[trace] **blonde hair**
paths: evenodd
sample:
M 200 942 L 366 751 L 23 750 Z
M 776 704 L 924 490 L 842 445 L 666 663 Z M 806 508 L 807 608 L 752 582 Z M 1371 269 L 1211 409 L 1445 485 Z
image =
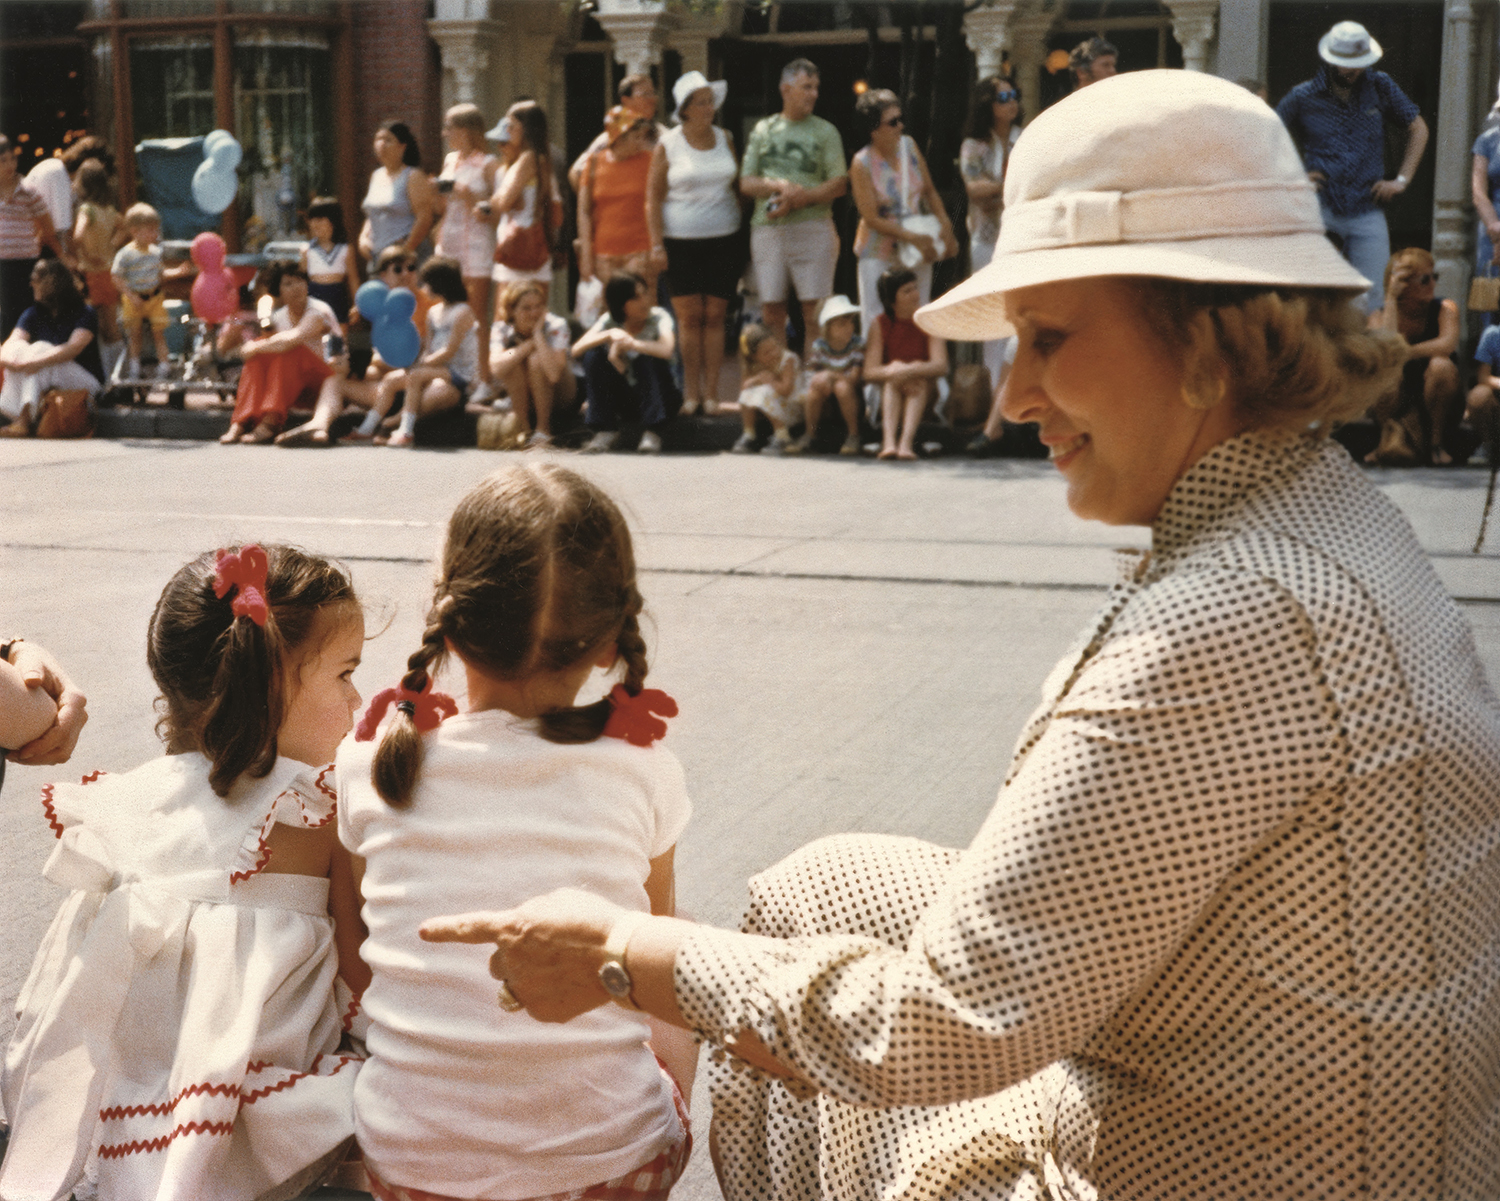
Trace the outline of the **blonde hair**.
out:
M 445 115 L 445 123 L 456 129 L 461 129 L 474 133 L 482 141 L 486 132 L 487 124 L 481 110 L 473 103 L 459 103 L 448 109 Z
M 152 206 L 143 202 L 137 202 L 129 207 L 124 216 L 125 227 L 132 230 L 139 226 L 147 224 L 160 224 L 160 216 L 157 210 Z
M 548 297 L 548 290 L 539 281 L 523 279 L 514 281 L 507 285 L 500 298 L 498 314 L 502 320 L 513 323 L 512 314 L 515 306 L 527 294 L 534 293 L 541 297 L 545 308 Z
M 402 687 L 422 692 L 451 645 L 466 661 L 499 679 L 514 681 L 571 668 L 615 648 L 625 668 L 624 688 L 638 696 L 650 666 L 637 619 L 642 610 L 629 531 L 618 508 L 598 486 L 577 473 L 552 463 L 508 467 L 482 480 L 462 498 L 450 519 L 439 574 L 420 647 L 410 656 Z M 394 807 L 408 805 L 420 774 L 423 746 L 412 716 L 398 709 L 373 759 L 371 779 L 379 795 Z M 557 743 L 584 743 L 600 737 L 613 709 L 607 697 L 592 704 L 550 711 L 538 718 L 540 736 Z
M 1409 263 L 1421 270 L 1432 272 L 1436 266 L 1434 257 L 1428 250 L 1418 247 L 1409 247 L 1397 251 L 1390 257 L 1384 270 L 1382 285 L 1382 291 L 1389 292 L 1392 274 L 1399 265 Z
M 1141 309 L 1149 329 L 1169 348 L 1182 356 L 1184 401 L 1197 408 L 1208 408 L 1231 397 L 1255 427 L 1282 427 L 1327 434 L 1334 424 L 1359 416 L 1394 385 L 1406 356 L 1405 342 L 1391 333 L 1367 330 L 1364 316 L 1347 293 L 1330 289 L 1302 288 L 1267 289 L 1243 285 L 1220 285 L 1151 278 L 1134 280 L 1141 293 Z
M 746 373 L 753 370 L 756 356 L 761 346 L 769 340 L 781 341 L 772 330 L 761 324 L 753 323 L 746 326 L 742 331 L 739 344 L 743 367 Z

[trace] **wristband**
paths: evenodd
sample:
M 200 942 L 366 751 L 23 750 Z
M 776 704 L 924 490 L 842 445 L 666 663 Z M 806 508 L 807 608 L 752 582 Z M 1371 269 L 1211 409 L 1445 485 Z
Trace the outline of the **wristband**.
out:
M 1403 174 L 1399 174 L 1395 177 L 1394 182 L 1404 187 L 1409 184 L 1409 180 Z
M 637 928 L 652 916 L 649 912 L 628 911 L 615 921 L 608 934 L 604 949 L 604 961 L 597 972 L 602 985 L 616 1003 L 631 1009 L 640 1009 L 632 999 L 633 981 L 626 967 L 625 958 L 629 940 Z

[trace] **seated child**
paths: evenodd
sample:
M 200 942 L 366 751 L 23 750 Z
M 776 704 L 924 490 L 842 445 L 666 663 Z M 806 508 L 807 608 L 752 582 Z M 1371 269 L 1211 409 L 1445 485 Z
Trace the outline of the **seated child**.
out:
M 6 1057 L 2 1096 L 12 1130 L 0 1177 L 0 1196 L 66 1198 L 75 1190 L 101 1201 L 240 1199 L 295 1195 L 329 1172 L 351 1143 L 356 1057 L 337 1053 L 369 972 L 358 956 L 363 931 L 351 861 L 335 836 L 331 759 L 360 701 L 350 676 L 360 660 L 364 634 L 362 610 L 348 579 L 329 563 L 288 547 L 247 546 L 197 557 L 169 580 L 150 621 L 146 658 L 158 687 L 167 755 L 121 775 L 90 774 L 81 785 L 51 784 L 42 791 L 45 818 L 59 839 L 43 875 L 70 890 L 43 942 L 17 1003 L 18 1019 Z
M 797 390 L 801 379 L 801 363 L 796 354 L 785 347 L 778 335 L 763 325 L 748 325 L 741 335 L 740 345 L 743 371 L 739 403 L 744 431 L 732 447 L 732 453 L 752 453 L 757 450 L 756 415 L 762 412 L 772 424 L 773 436 L 767 447 L 773 454 L 786 453 L 792 446 L 789 427 L 800 418 L 801 400 Z
M 1478 367 L 1477 384 L 1469 391 L 1465 418 L 1485 447 L 1490 466 L 1494 467 L 1500 454 L 1500 403 L 1496 393 L 1500 388 L 1500 324 L 1492 324 L 1484 330 L 1474 354 Z
M 375 403 L 360 430 L 370 429 L 391 410 L 398 392 L 406 391 L 398 428 L 383 444 L 407 449 L 415 444 L 415 429 L 418 418 L 463 405 L 470 387 L 479 381 L 477 320 L 467 301 L 467 293 L 457 260 L 433 256 L 422 266 L 420 274 L 421 286 L 432 302 L 427 312 L 427 345 L 417 363 L 408 369 L 390 371 L 380 380 Z
M 642 687 L 648 668 L 630 534 L 617 507 L 595 484 L 560 466 L 545 464 L 498 471 L 470 489 L 450 519 L 432 605 L 400 686 L 380 694 L 356 735 L 369 739 L 387 701 L 398 703 L 378 743 L 348 743 L 340 753 L 339 836 L 361 860 L 372 982 L 363 1002 L 370 1016 L 369 1052 L 355 1095 L 355 1124 L 374 1196 L 381 1201 L 562 1197 L 665 1198 L 685 1164 L 690 1146 L 684 1097 L 697 1059 L 690 1035 L 609 1004 L 565 1025 L 536 1022 L 491 978 L 482 948 L 421 941 L 421 923 L 439 914 L 508 906 L 560 885 L 584 886 L 640 914 L 674 915 L 674 847 L 691 811 L 681 767 L 671 751 L 653 744 L 667 729 L 652 713 L 676 715 L 670 697 Z M 432 676 L 451 653 L 467 680 L 468 711 L 452 717 L 453 701 L 431 691 Z M 595 669 L 624 668 L 624 680 L 602 699 L 579 704 L 578 695 Z
M 914 438 L 928 406 L 937 396 L 937 383 L 948 373 L 946 340 L 923 332 L 913 318 L 922 301 L 916 274 L 908 268 L 896 267 L 882 274 L 876 287 L 884 309 L 868 333 L 863 375 L 867 382 L 879 385 L 882 434 L 881 460 L 916 460 Z
M 135 203 L 124 214 L 124 224 L 131 238 L 115 254 L 110 270 L 113 284 L 120 294 L 128 347 L 125 377 L 136 380 L 140 376 L 141 324 L 145 320 L 150 326 L 157 357 L 156 377 L 163 380 L 170 375 L 169 349 L 164 335 L 168 322 L 162 280 L 191 272 L 191 266 L 164 269 L 160 245 L 160 216 L 153 207 L 144 203 Z
M 859 454 L 858 394 L 865 347 L 864 339 L 856 330 L 855 318 L 861 310 L 845 296 L 836 294 L 825 302 L 819 313 L 820 336 L 813 342 L 806 361 L 807 381 L 804 402 L 806 429 L 802 436 L 786 448 L 789 453 L 803 453 L 809 448 L 816 434 L 824 403 L 831 394 L 835 399 L 845 422 L 846 436 L 839 453 L 848 456 Z

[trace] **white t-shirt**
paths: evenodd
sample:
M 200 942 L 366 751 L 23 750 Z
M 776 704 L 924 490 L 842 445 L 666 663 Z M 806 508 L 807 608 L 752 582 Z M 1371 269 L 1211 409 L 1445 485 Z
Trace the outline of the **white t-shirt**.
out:
M 326 302 L 310 296 L 307 301 L 307 311 L 316 313 L 324 320 L 324 333 L 337 333 L 341 326 L 332 308 Z M 275 309 L 272 316 L 272 327 L 275 332 L 289 332 L 293 327 L 289 308 L 283 304 Z
M 371 1023 L 355 1104 L 357 1133 L 365 1155 L 384 1180 L 457 1197 L 531 1197 L 607 1181 L 659 1155 L 681 1132 L 668 1085 L 644 1041 L 650 1034 L 644 1018 L 611 1003 L 562 1025 L 500 1011 L 485 947 L 421 942 L 416 930 L 428 918 L 479 909 L 505 909 L 561 886 L 583 887 L 632 910 L 649 911 L 645 885 L 651 861 L 674 846 L 691 812 L 680 763 L 661 745 L 643 749 L 612 737 L 574 746 L 551 743 L 503 710 L 452 717 L 425 738 L 424 764 L 410 805 L 399 810 L 384 803 L 369 781 L 375 743 L 346 742 L 339 752 L 339 834 L 346 847 L 365 858 L 363 915 L 370 931 L 362 953 L 375 975 L 362 1001 Z
M 41 195 L 46 203 L 55 229 L 63 233 L 71 233 L 74 202 L 71 185 L 71 178 L 62 160 L 54 156 L 39 163 L 26 175 L 25 182 Z

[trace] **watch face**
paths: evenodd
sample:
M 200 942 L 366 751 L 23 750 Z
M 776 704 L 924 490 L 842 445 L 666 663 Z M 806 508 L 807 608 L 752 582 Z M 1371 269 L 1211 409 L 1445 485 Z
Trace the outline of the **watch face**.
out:
M 625 998 L 630 995 L 632 984 L 630 976 L 622 963 L 611 959 L 599 968 L 599 979 L 606 990 L 615 998 Z

